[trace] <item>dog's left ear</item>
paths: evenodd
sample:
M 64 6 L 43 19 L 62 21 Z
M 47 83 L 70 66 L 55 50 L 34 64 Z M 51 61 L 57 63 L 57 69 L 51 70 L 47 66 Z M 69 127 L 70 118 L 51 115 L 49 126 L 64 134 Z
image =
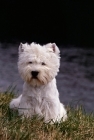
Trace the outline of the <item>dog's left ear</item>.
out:
M 60 52 L 60 51 L 56 44 L 54 43 L 53 42 L 51 46 L 54 53 L 59 54 Z
M 55 43 L 49 43 L 45 45 L 47 48 L 48 51 L 49 49 L 49 52 L 52 52 L 58 55 L 60 54 L 60 50 L 59 49 Z

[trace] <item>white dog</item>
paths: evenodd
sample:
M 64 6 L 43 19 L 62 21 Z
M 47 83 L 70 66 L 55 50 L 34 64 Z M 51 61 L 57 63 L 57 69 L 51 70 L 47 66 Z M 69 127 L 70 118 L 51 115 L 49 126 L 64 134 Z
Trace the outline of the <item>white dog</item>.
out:
M 62 117 L 64 122 L 67 118 L 67 114 L 63 104 L 61 102 L 60 104 L 58 89 L 57 91 L 56 80 L 55 78 L 59 70 L 60 62 L 60 58 L 59 54 L 60 52 L 58 48 L 55 43 L 50 43 L 42 46 L 38 44 L 34 43 L 28 44 L 23 44 L 21 43 L 19 47 L 19 57 L 18 66 L 19 72 L 21 76 L 24 81 L 23 92 L 18 98 L 14 99 L 10 102 L 10 108 L 18 109 L 20 115 L 25 115 L 26 117 L 30 117 L 36 114 L 40 116 L 44 117 L 45 122 L 47 122 L 51 120 L 56 121 L 60 121 Z

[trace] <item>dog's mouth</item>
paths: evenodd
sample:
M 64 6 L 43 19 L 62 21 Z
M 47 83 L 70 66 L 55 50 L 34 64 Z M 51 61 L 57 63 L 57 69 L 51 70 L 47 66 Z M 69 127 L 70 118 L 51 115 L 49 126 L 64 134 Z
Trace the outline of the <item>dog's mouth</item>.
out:
M 37 77 L 32 77 L 31 80 L 31 82 L 40 83 L 40 85 L 44 85 L 45 84 L 44 81 L 41 80 Z
M 38 78 L 36 77 L 32 77 L 32 79 L 37 79 L 38 81 Z

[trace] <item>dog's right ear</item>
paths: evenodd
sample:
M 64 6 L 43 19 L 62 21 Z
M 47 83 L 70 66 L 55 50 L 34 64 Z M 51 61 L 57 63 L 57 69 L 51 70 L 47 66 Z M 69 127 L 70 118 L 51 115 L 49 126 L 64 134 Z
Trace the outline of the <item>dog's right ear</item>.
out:
M 19 53 L 24 52 L 24 46 L 23 48 L 24 44 L 22 43 L 20 43 L 19 48 Z

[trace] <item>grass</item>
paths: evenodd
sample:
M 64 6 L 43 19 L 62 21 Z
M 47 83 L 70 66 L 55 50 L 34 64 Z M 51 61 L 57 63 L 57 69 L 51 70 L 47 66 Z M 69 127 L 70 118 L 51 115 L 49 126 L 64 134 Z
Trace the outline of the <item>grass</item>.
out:
M 68 120 L 65 122 L 55 123 L 51 125 L 50 123 L 46 124 L 43 122 L 43 118 L 39 120 L 37 116 L 35 116 L 32 118 L 27 118 L 29 119 L 24 118 L 24 119 L 20 116 L 18 116 L 18 112 L 14 112 L 13 110 L 10 110 L 8 106 L 10 101 L 13 97 L 14 95 L 11 93 L 1 93 L 0 96 L 0 140 L 94 140 L 94 115 L 92 114 L 86 114 L 81 107 L 79 107 L 75 109 L 69 107 L 67 108 L 68 112 Z

